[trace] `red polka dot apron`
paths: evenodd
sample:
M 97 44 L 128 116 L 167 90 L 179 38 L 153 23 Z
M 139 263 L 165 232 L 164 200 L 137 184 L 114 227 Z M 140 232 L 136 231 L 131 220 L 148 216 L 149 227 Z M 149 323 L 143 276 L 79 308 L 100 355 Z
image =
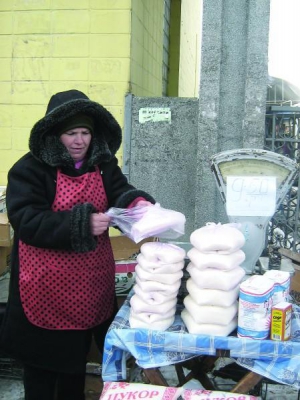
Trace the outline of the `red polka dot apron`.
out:
M 32 324 L 48 329 L 64 330 L 69 329 L 87 329 L 97 325 L 109 318 L 113 312 L 113 302 L 115 286 L 115 266 L 111 246 L 107 231 L 98 237 L 98 243 L 95 250 L 85 253 L 77 253 L 70 251 L 38 248 L 19 241 L 20 276 L 19 276 L 21 301 L 26 315 Z M 74 205 L 86 202 L 92 203 L 98 212 L 104 212 L 107 208 L 107 200 L 100 172 L 97 168 L 95 172 L 87 173 L 78 177 L 65 176 L 59 169 L 57 175 L 56 196 L 52 206 L 53 211 L 71 210 Z

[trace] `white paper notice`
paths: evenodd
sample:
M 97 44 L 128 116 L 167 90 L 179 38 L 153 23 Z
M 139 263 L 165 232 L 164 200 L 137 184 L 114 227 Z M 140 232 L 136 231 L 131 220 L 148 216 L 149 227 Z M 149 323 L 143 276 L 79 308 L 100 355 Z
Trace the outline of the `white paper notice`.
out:
M 276 176 L 227 176 L 227 183 L 226 206 L 227 215 L 234 216 L 272 216 L 276 210 Z
M 166 122 L 171 123 L 171 112 L 170 108 L 141 108 L 139 111 L 139 122 L 143 124 L 143 123 L 150 122 Z

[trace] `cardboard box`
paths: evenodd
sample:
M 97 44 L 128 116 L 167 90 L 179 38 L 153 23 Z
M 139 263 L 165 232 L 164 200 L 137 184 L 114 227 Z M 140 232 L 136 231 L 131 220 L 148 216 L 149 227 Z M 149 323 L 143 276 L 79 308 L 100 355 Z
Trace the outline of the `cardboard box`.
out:
M 135 280 L 135 267 L 137 264 L 136 259 L 140 249 L 141 245 L 146 242 L 152 241 L 156 241 L 156 238 L 152 238 L 146 239 L 142 241 L 137 244 L 127 237 L 125 236 L 116 236 L 110 238 L 115 261 L 116 268 L 115 273 L 115 278 L 116 296 L 127 296 L 134 284 Z
M 6 187 L 4 186 L 0 186 L 0 213 L 2 213 L 7 212 L 6 203 Z
M 7 212 L 6 203 L 6 197 L 4 196 L 0 196 L 0 213 L 5 213 Z
M 10 266 L 10 262 L 12 246 L 9 247 L 0 247 L 0 277 Z
M 8 220 L 7 214 L 5 213 L 0 213 L 0 247 L 8 247 L 12 245 L 13 237 L 13 230 Z
M 116 261 L 115 283 L 116 295 L 119 296 L 126 296 L 130 291 L 134 284 L 135 280 L 135 267 L 138 263 L 135 261 Z

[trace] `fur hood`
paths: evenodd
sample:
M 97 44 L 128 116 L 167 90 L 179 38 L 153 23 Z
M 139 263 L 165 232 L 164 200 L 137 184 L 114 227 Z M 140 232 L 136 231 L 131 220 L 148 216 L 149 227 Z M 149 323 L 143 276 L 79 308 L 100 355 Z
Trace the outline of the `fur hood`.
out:
M 76 90 L 63 91 L 52 96 L 47 107 L 46 115 L 35 124 L 32 129 L 29 140 L 29 148 L 34 157 L 43 162 L 53 167 L 64 166 L 74 166 L 74 162 L 65 147 L 60 141 L 57 133 L 57 129 L 64 121 L 77 114 L 86 114 L 94 120 L 94 131 L 87 159 L 81 169 L 86 169 L 97 164 L 110 161 L 115 155 L 121 144 L 122 138 L 121 128 L 116 120 L 107 109 L 98 103 L 90 100 L 84 93 Z

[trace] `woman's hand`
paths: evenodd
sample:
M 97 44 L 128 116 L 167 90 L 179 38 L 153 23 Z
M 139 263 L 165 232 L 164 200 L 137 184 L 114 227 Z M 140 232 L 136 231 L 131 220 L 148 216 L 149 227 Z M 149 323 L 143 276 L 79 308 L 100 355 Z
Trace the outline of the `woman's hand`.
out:
M 139 200 L 136 204 L 135 206 L 143 207 L 145 206 L 149 206 L 154 205 L 150 202 L 145 200 Z
M 154 206 L 153 205 L 151 202 L 144 200 L 139 200 L 135 205 L 134 207 L 129 209 L 130 215 L 131 217 L 137 219 L 135 220 L 140 220 L 147 211 L 149 209 L 146 207 L 150 206 Z
M 100 235 L 107 230 L 109 225 L 110 219 L 111 218 L 102 213 L 92 213 L 90 219 L 91 231 L 93 236 L 97 236 Z

